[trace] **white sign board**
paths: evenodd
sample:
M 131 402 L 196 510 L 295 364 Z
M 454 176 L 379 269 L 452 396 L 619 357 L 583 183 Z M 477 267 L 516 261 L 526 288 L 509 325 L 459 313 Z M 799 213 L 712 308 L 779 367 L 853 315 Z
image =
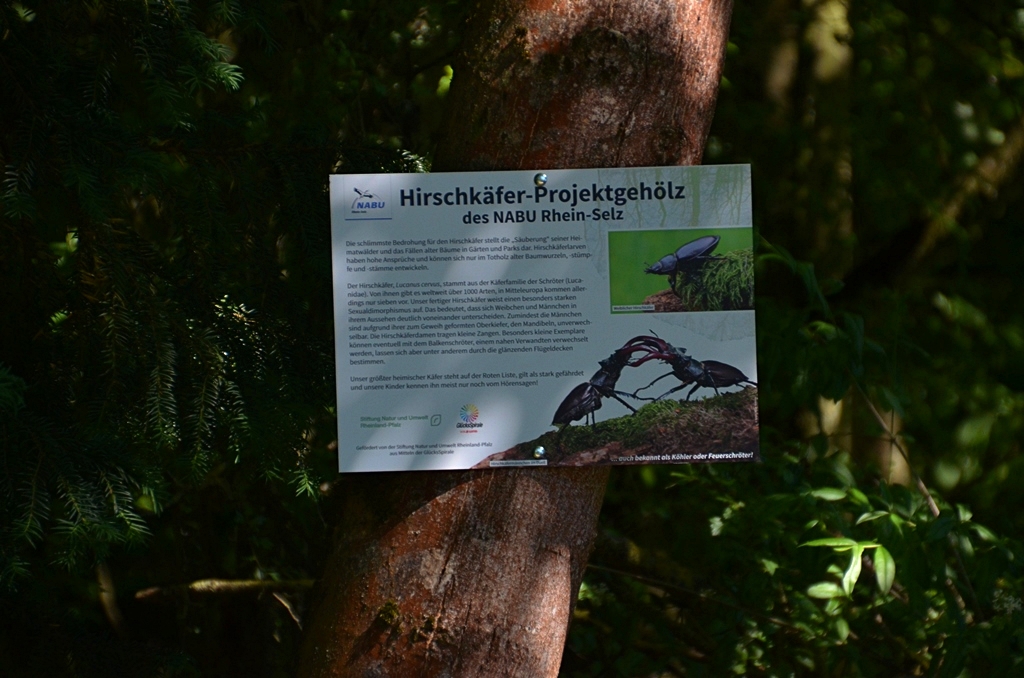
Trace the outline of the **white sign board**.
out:
M 415 174 L 333 175 L 330 181 L 336 336 L 339 470 L 344 471 L 427 470 L 526 465 L 737 461 L 757 458 L 755 323 L 753 307 L 750 170 L 745 166 L 723 166 Z M 742 393 L 753 404 L 739 424 L 749 435 L 724 435 L 718 447 L 655 444 L 596 456 L 574 456 L 562 442 L 585 426 L 597 432 L 653 401 L 683 400 L 678 412 Z

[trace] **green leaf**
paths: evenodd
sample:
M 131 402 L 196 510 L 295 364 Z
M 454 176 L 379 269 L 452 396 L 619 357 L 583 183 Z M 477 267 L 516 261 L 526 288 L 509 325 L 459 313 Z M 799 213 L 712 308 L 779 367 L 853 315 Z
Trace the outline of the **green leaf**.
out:
M 890 514 L 888 511 L 883 511 L 879 510 L 862 514 L 857 520 L 855 524 L 858 525 L 867 522 L 872 521 Z
M 846 489 L 838 488 L 825 487 L 812 490 L 810 494 L 815 497 L 829 501 L 837 501 L 843 499 L 847 496 Z
M 874 556 L 874 567 L 878 586 L 881 593 L 887 594 L 890 590 L 894 581 L 896 568 L 895 562 L 892 556 L 884 546 L 879 545 L 876 550 Z
M 971 523 L 967 526 L 976 533 L 980 539 L 984 541 L 993 542 L 997 541 L 998 537 L 989 529 L 977 523 Z
M 900 516 L 894 513 L 889 513 L 889 519 L 890 521 L 900 534 L 903 534 L 903 527 L 906 526 L 912 529 L 916 529 L 917 525 L 914 522 L 906 520 Z
M 810 586 L 807 590 L 807 595 L 813 598 L 824 599 L 829 599 L 840 598 L 845 596 L 843 589 L 838 585 L 833 582 L 820 582 Z
M 833 340 L 842 335 L 841 331 L 833 324 L 822 321 L 813 321 L 807 324 L 807 330 L 810 336 L 817 336 L 827 340 Z
M 854 540 L 846 538 L 823 538 L 801 544 L 801 546 L 811 546 L 815 547 L 820 546 L 831 547 L 837 552 L 841 552 L 849 550 L 858 546 L 858 543 Z
M 856 544 L 852 551 L 850 564 L 844 574 L 842 580 L 843 589 L 847 596 L 851 595 L 862 570 L 862 562 L 863 546 Z
M 870 502 L 865 494 L 860 490 L 854 487 L 848 488 L 848 497 L 851 501 L 864 506 L 870 508 Z
M 834 622 L 834 624 L 837 634 L 842 641 L 846 641 L 849 636 L 850 630 L 848 622 L 842 617 L 837 617 Z
M 956 518 L 951 512 L 943 512 L 936 520 L 929 525 L 925 538 L 928 541 L 936 541 L 947 536 L 956 524 Z

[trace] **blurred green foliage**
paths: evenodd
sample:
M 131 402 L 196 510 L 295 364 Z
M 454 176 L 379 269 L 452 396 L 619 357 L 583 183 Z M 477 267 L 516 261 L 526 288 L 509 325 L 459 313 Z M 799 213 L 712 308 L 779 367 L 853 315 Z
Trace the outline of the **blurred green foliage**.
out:
M 681 675 L 966 676 L 1024 675 L 1024 511 L 1022 338 L 1024 307 L 1015 297 L 1024 286 L 1021 151 L 1024 138 L 1024 8 L 1016 2 L 965 4 L 825 1 L 736 3 L 723 85 L 704 162 L 752 162 L 756 225 L 760 235 L 756 280 L 763 465 L 676 469 L 656 467 L 614 473 L 602 518 L 602 539 L 591 562 L 562 668 L 570 676 L 672 676 Z M 890 433 L 910 458 L 905 463 Z
M 110 2 L 6 3 L 0 9 L 0 290 L 0 583 L 7 622 L 0 634 L 0 674 L 14 676 L 291 675 L 300 631 L 301 593 L 171 598 L 164 606 L 137 602 L 138 590 L 210 578 L 288 581 L 317 576 L 329 536 L 319 511 L 334 464 L 331 287 L 326 179 L 330 171 L 422 171 L 429 165 L 452 72 L 449 65 L 469 3 L 441 2 Z M 985 3 L 807 0 L 737 2 L 718 111 L 704 161 L 753 165 L 762 465 L 616 468 L 562 666 L 565 676 L 878 675 L 965 676 L 1024 675 L 1024 498 L 1024 304 L 1021 158 L 1024 141 L 1024 7 L 1012 0 Z
M 321 487 L 335 467 L 333 340 L 327 177 L 333 171 L 423 171 L 443 100 L 439 94 L 463 9 L 450 3 L 297 2 L 4 2 L 0 9 L 0 240 L 0 585 L 8 618 L 0 635 L 0 675 L 288 675 L 293 661 L 302 601 L 292 593 L 153 605 L 133 601 L 135 590 L 208 578 L 269 580 L 303 578 L 316 571 L 327 531 L 319 514 Z

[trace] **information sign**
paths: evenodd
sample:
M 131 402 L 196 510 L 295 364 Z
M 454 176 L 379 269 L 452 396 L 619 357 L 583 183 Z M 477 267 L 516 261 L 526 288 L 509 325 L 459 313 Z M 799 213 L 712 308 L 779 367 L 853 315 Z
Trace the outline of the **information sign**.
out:
M 757 459 L 756 353 L 753 302 L 750 166 L 721 166 L 413 174 L 333 175 L 330 183 L 336 336 L 339 469 L 344 472 L 457 469 L 503 466 L 742 461 Z M 563 444 L 567 427 L 591 427 L 596 436 L 624 416 L 641 417 L 655 409 L 662 429 L 677 421 L 677 431 L 580 455 Z

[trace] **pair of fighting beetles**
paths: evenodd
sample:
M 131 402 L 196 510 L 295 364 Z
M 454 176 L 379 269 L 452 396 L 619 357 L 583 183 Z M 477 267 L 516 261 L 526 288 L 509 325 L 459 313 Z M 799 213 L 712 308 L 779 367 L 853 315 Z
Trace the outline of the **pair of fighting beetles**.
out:
M 717 396 L 719 387 L 746 384 L 757 386 L 738 369 L 730 365 L 714 360 L 699 361 L 687 355 L 685 349 L 676 347 L 656 336 L 641 335 L 631 339 L 605 359 L 600 361 L 601 368 L 588 381 L 577 386 L 567 395 L 555 412 L 552 424 L 561 427 L 585 417 L 596 423 L 596 410 L 600 408 L 602 397 L 613 397 L 635 414 L 636 409 L 624 400 L 622 395 L 641 400 L 657 401 L 692 384 L 687 400 L 701 387 L 714 389 Z M 672 291 L 678 296 L 677 281 L 679 276 L 695 277 L 707 261 L 721 258 L 710 256 L 720 241 L 719 236 L 705 236 L 688 242 L 644 270 L 648 274 L 668 275 Z M 649 384 L 631 393 L 616 390 L 615 386 L 625 367 L 637 367 L 651 360 L 659 360 L 669 365 L 672 371 L 655 379 Z M 674 375 L 681 383 L 657 398 L 640 397 L 637 393 L 653 386 L 658 380 Z
M 710 360 L 699 361 L 687 355 L 685 349 L 676 347 L 656 336 L 641 335 L 631 339 L 605 359 L 600 361 L 601 368 L 588 381 L 577 386 L 569 393 L 556 410 L 551 424 L 561 427 L 566 426 L 579 419 L 588 418 L 596 425 L 596 410 L 600 409 L 602 397 L 610 397 L 616 399 L 635 414 L 636 408 L 624 401 L 622 395 L 640 400 L 657 401 L 693 383 L 686 397 L 687 401 L 699 387 L 712 388 L 718 395 L 718 388 L 744 384 L 757 385 L 738 369 L 722 362 Z M 651 360 L 659 360 L 669 365 L 672 371 L 657 378 L 647 385 L 631 393 L 616 390 L 615 386 L 625 367 L 637 367 Z M 681 383 L 655 399 L 642 397 L 637 394 L 668 376 L 675 376 Z

